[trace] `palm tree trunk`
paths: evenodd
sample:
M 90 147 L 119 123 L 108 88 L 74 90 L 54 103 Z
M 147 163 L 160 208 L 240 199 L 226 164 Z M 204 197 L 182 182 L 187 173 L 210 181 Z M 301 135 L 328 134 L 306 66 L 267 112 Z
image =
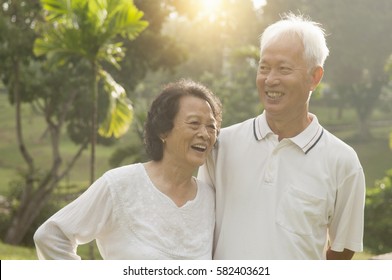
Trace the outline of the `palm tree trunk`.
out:
M 98 112 L 98 69 L 96 61 L 91 61 L 92 67 L 93 80 L 92 103 L 92 109 L 91 142 L 91 148 L 90 169 L 90 186 L 95 180 L 95 166 L 96 150 L 97 134 Z M 94 246 L 93 242 L 90 242 L 89 247 L 89 251 L 90 259 L 94 259 Z
M 97 66 L 95 61 L 94 61 L 90 64 L 92 64 L 93 84 L 92 99 L 92 110 L 91 131 L 91 148 L 90 169 L 90 184 L 92 184 L 95 180 L 95 158 L 97 137 L 98 107 L 98 102 L 97 98 L 98 94 L 98 77 Z

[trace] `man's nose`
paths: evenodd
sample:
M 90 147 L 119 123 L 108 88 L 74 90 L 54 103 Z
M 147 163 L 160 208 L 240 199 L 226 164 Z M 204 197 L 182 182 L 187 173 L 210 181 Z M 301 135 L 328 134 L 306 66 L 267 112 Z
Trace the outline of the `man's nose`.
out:
M 266 73 L 265 81 L 266 85 L 271 86 L 279 84 L 280 80 L 280 76 L 278 72 L 272 69 L 267 75 Z

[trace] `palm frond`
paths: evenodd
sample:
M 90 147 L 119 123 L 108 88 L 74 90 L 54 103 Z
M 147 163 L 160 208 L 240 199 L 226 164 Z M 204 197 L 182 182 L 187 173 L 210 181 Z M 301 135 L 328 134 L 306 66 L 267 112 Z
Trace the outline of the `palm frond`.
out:
M 106 91 L 109 95 L 110 104 L 108 110 L 106 118 L 100 126 L 98 132 L 102 137 L 113 137 L 118 138 L 124 135 L 128 130 L 133 119 L 133 108 L 131 102 L 127 97 L 124 89 L 122 86 L 115 82 L 113 78 L 105 71 L 101 70 L 100 75 L 104 82 Z

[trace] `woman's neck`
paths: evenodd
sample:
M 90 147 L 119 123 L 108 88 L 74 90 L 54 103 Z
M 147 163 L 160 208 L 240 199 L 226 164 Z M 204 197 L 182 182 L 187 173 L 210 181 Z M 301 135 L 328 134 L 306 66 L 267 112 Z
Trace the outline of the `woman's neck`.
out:
M 195 198 L 197 191 L 197 186 L 195 180 L 192 175 L 193 174 L 191 170 L 187 170 L 182 167 L 168 163 L 163 160 L 159 161 L 151 161 L 144 164 L 146 170 L 151 180 L 157 189 L 172 199 L 179 207 L 186 203 L 186 202 Z

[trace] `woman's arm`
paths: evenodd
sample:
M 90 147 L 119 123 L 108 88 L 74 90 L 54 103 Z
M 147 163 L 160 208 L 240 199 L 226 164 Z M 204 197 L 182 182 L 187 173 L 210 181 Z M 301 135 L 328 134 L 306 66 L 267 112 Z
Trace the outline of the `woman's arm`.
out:
M 39 259 L 73 259 L 77 260 L 81 258 L 77 253 L 77 245 L 84 244 L 94 240 L 110 217 L 112 210 L 112 203 L 109 189 L 105 179 L 102 177 L 95 182 L 78 198 L 60 210 L 39 227 L 34 236 L 34 240 L 36 247 L 37 254 Z

